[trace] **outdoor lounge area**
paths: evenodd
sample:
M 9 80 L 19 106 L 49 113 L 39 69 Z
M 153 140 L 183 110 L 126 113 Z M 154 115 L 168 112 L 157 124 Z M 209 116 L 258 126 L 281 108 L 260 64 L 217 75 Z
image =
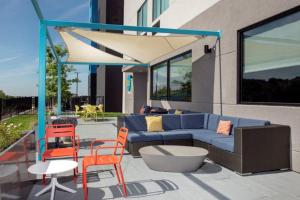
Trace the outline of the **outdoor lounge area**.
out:
M 67 21 L 62 18 L 47 19 L 41 9 L 39 0 L 30 0 L 31 5 L 36 15 L 39 26 L 38 50 L 37 97 L 23 98 L 28 101 L 22 110 L 11 112 L 5 111 L 5 119 L 0 119 L 0 199 L 58 200 L 139 199 L 183 200 L 216 199 L 224 200 L 291 199 L 300 199 L 299 118 L 300 98 L 298 94 L 300 77 L 299 43 L 300 5 L 282 0 L 274 0 L 264 4 L 257 0 L 232 2 L 219 0 L 213 3 L 205 0 L 193 1 L 193 7 L 178 1 L 160 0 L 144 0 L 137 2 L 90 0 L 90 22 Z M 75 79 L 68 79 L 66 71 L 70 73 L 74 66 L 88 68 L 88 96 L 78 96 L 78 71 Z M 245 6 L 254 11 L 258 6 L 257 15 L 261 18 L 249 14 Z M 0 117 L 6 101 L 0 99 Z M 76 83 L 76 93 L 71 92 L 71 85 Z M 186 12 L 184 17 L 180 8 Z
M 194 200 L 203 199 L 299 199 L 300 195 L 298 187 L 300 183 L 300 175 L 291 171 L 273 171 L 261 173 L 257 173 L 249 176 L 241 176 L 231 170 L 209 160 L 205 160 L 203 166 L 194 172 L 180 173 L 160 172 L 149 169 L 141 157 L 135 158 L 126 151 L 122 163 L 123 170 L 128 194 L 127 198 L 123 197 L 121 185 L 119 186 L 113 166 L 98 166 L 89 169 L 88 174 L 89 199 L 159 199 L 163 200 L 172 199 Z M 116 119 L 112 119 L 104 122 L 98 122 L 78 120 L 78 125 L 75 132 L 80 136 L 79 164 L 82 162 L 82 157 L 90 153 L 90 142 L 97 138 L 109 139 L 116 138 L 117 133 L 116 123 Z M 82 178 L 82 170 L 80 164 L 78 178 L 74 180 L 72 171 L 60 174 L 57 180 L 62 184 L 77 191 L 73 194 L 58 190 L 55 193 L 55 199 L 83 199 Z M 50 192 L 44 194 L 38 197 L 33 196 L 43 188 L 41 176 L 37 179 L 32 181 L 34 184 L 31 188 L 28 180 L 26 183 L 31 190 L 24 190 L 24 186 L 20 189 L 10 187 L 6 184 L 1 185 L 6 194 L 11 194 L 20 195 L 22 199 L 50 199 Z M 50 183 L 48 177 L 46 183 Z

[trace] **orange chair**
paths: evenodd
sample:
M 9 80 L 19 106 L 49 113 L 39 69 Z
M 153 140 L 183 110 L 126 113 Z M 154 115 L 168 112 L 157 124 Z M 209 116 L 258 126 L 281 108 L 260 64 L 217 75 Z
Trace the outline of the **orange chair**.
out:
M 128 132 L 128 128 L 120 128 L 118 136 L 116 140 L 94 140 L 91 144 L 91 154 L 90 156 L 86 156 L 83 158 L 82 167 L 83 172 L 82 173 L 82 179 L 84 194 L 84 199 L 87 200 L 88 198 L 87 177 L 87 169 L 89 166 L 102 165 L 114 165 L 114 166 L 119 185 L 121 180 L 123 188 L 124 196 L 127 196 L 126 186 L 125 185 L 124 178 L 120 163 L 121 163 L 124 152 L 127 139 Z M 97 146 L 94 152 L 93 146 L 96 142 L 113 142 L 116 144 L 113 146 Z M 112 155 L 100 155 L 99 156 L 98 151 L 102 149 L 112 149 L 114 150 Z M 118 150 L 120 150 L 119 154 Z
M 47 159 L 56 158 L 69 157 L 73 157 L 74 161 L 78 162 L 78 152 L 80 148 L 80 139 L 78 135 L 75 135 L 75 128 L 73 124 L 55 124 L 53 125 L 47 125 L 46 127 L 46 131 L 45 138 L 41 138 L 38 142 L 38 150 L 39 156 L 40 154 L 44 163 Z M 49 149 L 48 146 L 49 138 L 60 138 L 63 137 L 71 137 L 72 145 L 71 147 L 53 148 Z M 41 155 L 40 151 L 41 144 L 41 140 L 45 140 L 45 152 Z M 74 175 L 75 177 L 77 172 L 78 174 L 78 168 L 77 168 L 75 169 L 74 170 Z M 43 183 L 45 183 L 45 175 L 43 175 Z

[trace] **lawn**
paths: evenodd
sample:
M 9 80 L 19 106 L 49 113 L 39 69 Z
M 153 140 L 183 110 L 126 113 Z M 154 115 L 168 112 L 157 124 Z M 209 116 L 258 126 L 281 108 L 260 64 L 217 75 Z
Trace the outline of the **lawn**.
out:
M 25 115 L 21 115 L 15 116 L 4 121 L 2 122 L 9 124 L 11 123 L 16 125 L 21 124 L 17 129 L 19 132 L 23 132 L 28 130 L 32 130 L 37 123 L 37 115 L 31 115 L 27 114 Z

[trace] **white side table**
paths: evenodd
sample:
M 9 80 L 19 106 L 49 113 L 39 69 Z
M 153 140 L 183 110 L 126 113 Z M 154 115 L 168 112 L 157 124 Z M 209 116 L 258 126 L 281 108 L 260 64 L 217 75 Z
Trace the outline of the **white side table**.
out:
M 76 191 L 67 187 L 64 186 L 58 183 L 57 178 L 57 174 L 69 171 L 75 169 L 78 165 L 78 163 L 74 161 L 70 160 L 50 160 L 52 161 L 41 162 L 33 165 L 28 168 L 28 171 L 33 174 L 40 175 L 46 174 L 47 175 L 51 175 L 51 183 L 39 192 L 34 195 L 37 197 L 41 195 L 50 190 L 51 190 L 51 200 L 53 200 L 55 195 L 55 189 L 56 187 L 62 190 L 72 193 L 76 193 Z

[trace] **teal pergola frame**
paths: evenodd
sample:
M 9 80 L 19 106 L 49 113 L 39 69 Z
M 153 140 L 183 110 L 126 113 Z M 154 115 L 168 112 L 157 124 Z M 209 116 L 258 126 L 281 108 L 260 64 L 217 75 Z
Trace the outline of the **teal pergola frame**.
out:
M 104 30 L 134 31 L 141 32 L 153 32 L 160 33 L 179 34 L 183 35 L 206 36 L 211 36 L 215 37 L 219 40 L 221 37 L 221 31 L 192 30 L 188 29 L 175 29 L 169 28 L 147 27 L 134 26 L 120 25 L 97 23 L 85 23 L 62 21 L 58 21 L 48 20 L 44 19 L 44 18 L 38 3 L 38 0 L 31 0 L 36 13 L 39 19 L 40 24 L 39 37 L 39 71 L 38 94 L 38 130 L 37 139 L 44 138 L 46 122 L 46 57 L 47 39 L 51 49 L 58 64 L 57 73 L 58 78 L 57 81 L 57 115 L 61 114 L 61 69 L 63 64 L 90 65 L 109 65 L 113 66 L 116 65 L 120 65 L 120 63 L 105 63 L 83 62 L 69 62 L 60 60 L 48 30 L 48 27 L 71 27 Z M 122 63 L 122 66 L 141 66 L 148 67 L 150 63 L 140 64 L 136 64 Z M 44 152 L 45 146 L 41 141 L 40 152 Z

